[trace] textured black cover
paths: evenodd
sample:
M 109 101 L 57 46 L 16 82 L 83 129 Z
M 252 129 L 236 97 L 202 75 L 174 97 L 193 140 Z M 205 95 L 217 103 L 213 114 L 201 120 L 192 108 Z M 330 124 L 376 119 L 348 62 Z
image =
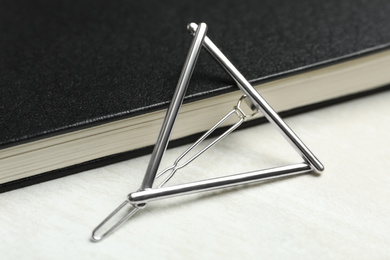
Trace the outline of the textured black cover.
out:
M 62 0 L 0 0 L 0 147 L 4 148 L 50 136 L 152 111 L 166 107 L 172 96 L 192 38 L 186 31 L 186 24 L 190 22 L 206 22 L 209 27 L 208 35 L 247 78 L 259 82 L 313 68 L 390 47 L 390 0 L 326 0 L 322 0 L 212 1 L 208 0 L 186 1 L 144 1 Z M 203 49 L 187 93 L 187 101 L 237 89 L 231 79 Z

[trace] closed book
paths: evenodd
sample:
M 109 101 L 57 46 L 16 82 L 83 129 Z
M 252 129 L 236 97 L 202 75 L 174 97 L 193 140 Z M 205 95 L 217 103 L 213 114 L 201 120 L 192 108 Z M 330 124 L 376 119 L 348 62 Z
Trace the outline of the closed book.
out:
M 156 139 L 166 109 L 174 92 L 192 37 L 186 30 L 188 22 L 205 22 L 209 25 L 208 36 L 279 113 L 286 116 L 388 88 L 390 81 L 390 2 L 385 0 L 301 1 L 160 1 L 42 0 L 38 1 L 16 0 L 3 0 L 1 9 L 0 74 L 0 99 L 1 117 L 0 140 L 0 191 L 6 191 L 149 153 Z M 202 50 L 199 58 L 172 136 L 172 146 L 192 141 L 234 106 L 241 94 L 234 82 L 206 51 Z M 257 118 L 246 125 L 253 125 L 265 120 Z

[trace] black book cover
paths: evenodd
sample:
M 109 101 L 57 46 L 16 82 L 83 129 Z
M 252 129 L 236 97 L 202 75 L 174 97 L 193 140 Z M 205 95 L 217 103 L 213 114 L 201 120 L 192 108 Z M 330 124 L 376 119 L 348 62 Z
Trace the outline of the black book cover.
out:
M 390 47 L 390 2 L 386 0 L 365 1 L 361 0 L 328 1 L 310 0 L 289 1 L 285 0 L 247 1 L 149 1 L 54 0 L 2 0 L 0 11 L 0 107 L 1 111 L 0 148 L 4 149 L 24 143 L 158 110 L 166 107 L 172 97 L 191 39 L 186 30 L 188 22 L 205 22 L 209 25 L 208 35 L 247 78 L 256 81 L 286 76 L 313 68 L 314 64 L 328 64 L 340 61 L 353 54 L 362 55 Z M 234 82 L 203 49 L 186 95 L 186 102 L 235 90 Z M 99 160 L 57 171 L 50 179 L 89 168 L 88 164 L 96 166 L 147 152 L 149 147 L 125 155 Z M 0 185 L 1 191 L 46 179 L 49 175 L 42 176 Z

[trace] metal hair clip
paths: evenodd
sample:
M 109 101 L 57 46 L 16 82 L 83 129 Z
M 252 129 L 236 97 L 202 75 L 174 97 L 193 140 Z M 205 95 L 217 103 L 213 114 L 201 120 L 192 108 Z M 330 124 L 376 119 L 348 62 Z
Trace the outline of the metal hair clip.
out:
M 194 38 L 177 85 L 175 93 L 166 115 L 145 174 L 144 179 L 139 190 L 129 194 L 126 200 L 95 228 L 92 234 L 92 241 L 99 241 L 113 232 L 122 224 L 148 203 L 154 200 L 218 189 L 279 178 L 307 173 L 319 173 L 325 169 L 322 164 L 254 88 L 212 42 L 206 35 L 207 27 L 203 22 L 199 25 L 192 23 L 187 26 Z M 243 173 L 211 179 L 167 187 L 163 187 L 174 175 L 178 171 L 186 166 L 233 131 L 249 117 L 260 111 L 273 124 L 303 158 L 304 162 L 285 166 Z M 232 77 L 244 94 L 233 109 L 175 160 L 173 164 L 158 174 L 157 173 L 161 160 L 167 147 L 172 129 L 181 105 L 193 71 L 202 46 L 204 46 Z M 238 121 L 215 140 L 203 148 L 199 148 L 202 142 L 226 120 L 234 115 L 238 116 Z M 244 98 L 249 99 L 255 109 L 254 114 L 246 114 L 241 108 L 241 103 Z M 155 180 L 163 175 L 168 175 L 156 188 L 152 188 Z M 188 156 L 192 152 L 196 155 Z M 198 148 L 199 152 L 194 152 Z M 186 161 L 184 157 L 189 157 Z

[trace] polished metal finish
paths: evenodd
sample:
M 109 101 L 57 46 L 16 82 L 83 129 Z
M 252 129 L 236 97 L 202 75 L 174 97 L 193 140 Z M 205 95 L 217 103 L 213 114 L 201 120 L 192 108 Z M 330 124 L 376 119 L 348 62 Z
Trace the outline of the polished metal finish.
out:
M 126 200 L 121 204 L 108 216 L 93 230 L 91 238 L 93 242 L 98 242 L 112 233 L 119 228 L 122 224 L 136 213 L 141 207 L 138 207 L 132 204 L 127 200 Z M 118 215 L 122 213 L 125 214 L 116 221 L 112 219 L 118 216 Z M 124 207 L 126 206 L 130 206 L 131 207 L 130 211 Z M 114 221 L 113 225 L 109 223 L 110 221 Z
M 305 145 L 284 121 L 279 116 L 274 110 L 256 90 L 235 67 L 218 48 L 210 39 L 206 36 L 203 42 L 203 45 L 208 51 L 222 66 L 232 77 L 236 82 L 242 91 L 250 98 L 252 102 L 264 115 L 279 131 L 290 143 L 301 156 L 307 162 L 319 173 L 324 170 L 324 166 Z M 190 32 L 193 33 L 198 29 L 198 25 L 194 23 L 190 23 L 187 27 Z
M 173 98 L 166 115 L 164 121 L 149 162 L 144 179 L 141 186 L 141 190 L 152 188 L 159 165 L 167 147 L 172 130 L 189 83 L 198 57 L 201 50 L 202 44 L 207 31 L 207 24 L 201 23 L 195 33 L 195 37 L 193 41 L 188 54 L 179 79 Z
M 140 204 L 147 203 L 155 200 L 196 193 L 220 189 L 230 187 L 273 179 L 312 172 L 311 166 L 306 163 L 297 164 L 273 168 L 238 174 L 200 181 L 167 187 L 136 192 L 129 194 L 128 198 L 131 204 Z
M 116 209 L 93 231 L 92 240 L 99 241 L 114 231 L 140 209 L 145 207 L 151 201 L 182 195 L 208 191 L 279 178 L 313 172 L 320 172 L 325 168 L 287 125 L 233 65 L 211 41 L 206 35 L 207 28 L 205 24 L 198 25 L 191 23 L 188 28 L 195 36 L 185 63 L 172 101 L 165 118 L 140 189 L 136 192 L 129 194 L 127 199 Z M 285 166 L 249 172 L 200 181 L 168 187 L 163 187 L 173 176 L 178 170 L 182 169 L 224 138 L 242 124 L 246 119 L 255 115 L 259 110 L 268 118 L 301 155 L 306 162 Z M 158 174 L 157 171 L 166 148 L 179 110 L 181 105 L 202 45 L 215 57 L 234 79 L 245 94 L 239 100 L 232 110 L 177 158 L 173 164 Z M 202 148 L 198 148 L 204 140 L 232 115 L 238 115 L 238 121 L 208 145 Z M 251 114 L 246 114 L 240 105 L 247 96 L 250 100 L 249 105 L 255 111 Z M 152 189 L 155 179 L 167 174 L 167 176 L 156 189 Z M 132 207 L 124 212 L 125 206 Z M 191 151 L 194 155 L 188 156 Z M 200 149 L 196 153 L 195 149 Z

